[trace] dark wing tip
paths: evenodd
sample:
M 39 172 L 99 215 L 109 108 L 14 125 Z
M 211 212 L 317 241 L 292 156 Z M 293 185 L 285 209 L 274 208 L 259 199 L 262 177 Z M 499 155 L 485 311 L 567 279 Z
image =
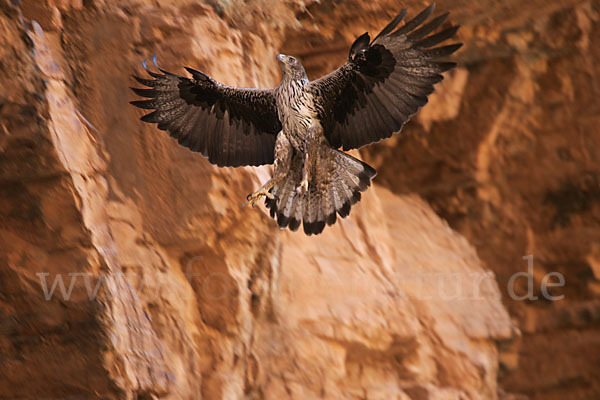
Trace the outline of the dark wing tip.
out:
M 413 31 L 408 34 L 407 35 L 408 40 L 412 41 L 416 41 L 434 31 L 446 20 L 449 15 L 449 11 L 443 14 L 436 17 L 427 23 L 421 26 L 420 28 Z
M 154 78 L 160 79 L 158 78 L 164 78 L 165 76 L 165 75 L 154 72 L 149 69 L 146 69 L 146 73 L 147 73 Z
M 135 101 L 131 101 L 129 102 L 130 104 L 142 109 L 155 109 L 155 106 L 153 101 L 145 100 L 137 100 Z
M 457 63 L 455 62 L 437 62 L 435 63 L 440 72 L 444 72 L 456 67 Z
M 423 10 L 419 15 L 424 14 L 426 19 L 427 18 L 434 12 L 437 4 L 435 3 L 437 2 L 433 2 Z
M 432 60 L 433 60 L 453 54 L 455 52 L 463 46 L 463 43 L 457 43 L 448 45 L 422 50 L 423 55 Z
M 130 88 L 133 92 L 139 96 L 149 98 L 154 98 L 156 95 L 156 91 L 153 89 L 147 89 L 131 87 Z
M 132 75 L 132 78 L 136 80 L 139 83 L 148 87 L 152 87 L 155 86 L 156 82 L 156 80 L 151 80 L 138 77 L 139 76 Z
M 450 27 L 439 32 L 433 35 L 427 37 L 415 43 L 413 47 L 426 48 L 432 47 L 444 41 L 453 37 L 460 27 L 460 25 L 456 25 L 451 27 Z
M 156 119 L 157 115 L 158 115 L 157 111 L 155 111 L 141 117 L 140 119 L 145 122 L 153 123 L 158 122 Z
M 393 31 L 406 15 L 408 9 L 409 8 L 405 7 L 400 12 L 389 24 L 384 27 L 374 40 L 373 42 L 377 41 L 378 38 L 388 35 L 389 33 Z
M 395 31 L 392 35 L 396 36 L 397 35 L 406 34 L 410 32 L 429 18 L 435 9 L 436 3 L 434 2 L 423 10 L 416 16 L 410 20 L 405 23 L 402 27 Z
M 196 81 L 200 81 L 205 82 L 210 80 L 211 79 L 209 76 L 202 72 L 198 70 L 188 67 L 184 67 L 186 71 L 188 71 Z
M 463 46 L 463 43 L 461 42 L 457 43 L 456 43 L 442 47 L 440 48 L 445 48 L 448 53 L 446 54 L 451 54 L 455 52 Z
M 165 70 L 159 66 L 157 59 L 157 55 L 156 52 L 153 56 L 153 63 L 156 68 L 161 72 L 166 75 L 172 75 L 171 73 Z

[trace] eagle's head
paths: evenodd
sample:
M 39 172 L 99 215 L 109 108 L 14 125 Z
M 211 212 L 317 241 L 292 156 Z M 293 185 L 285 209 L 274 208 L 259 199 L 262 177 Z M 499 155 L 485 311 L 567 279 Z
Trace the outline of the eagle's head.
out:
M 296 79 L 300 80 L 307 79 L 307 76 L 303 66 L 295 57 L 283 54 L 279 54 L 276 58 L 280 62 L 281 70 L 282 68 L 283 79 Z

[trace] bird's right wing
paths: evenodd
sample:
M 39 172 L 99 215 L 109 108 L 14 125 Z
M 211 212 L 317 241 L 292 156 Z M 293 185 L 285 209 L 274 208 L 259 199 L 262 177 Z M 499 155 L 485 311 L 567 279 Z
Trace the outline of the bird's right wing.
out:
M 353 149 L 389 137 L 400 129 L 419 108 L 427 103 L 427 96 L 434 91 L 433 85 L 443 79 L 441 73 L 453 67 L 455 63 L 438 60 L 457 50 L 462 44 L 454 44 L 438 47 L 434 47 L 454 35 L 458 27 L 454 26 L 431 35 L 444 21 L 448 14 L 441 15 L 422 25 L 434 10 L 435 3 L 396 30 L 406 13 L 406 8 L 371 41 L 367 33 L 359 37 L 350 48 L 348 61 L 338 69 L 325 76 L 310 83 L 309 89 L 318 102 L 320 119 L 329 143 L 334 147 L 343 146 L 344 150 Z
M 157 123 L 159 129 L 165 130 L 182 145 L 207 157 L 211 163 L 224 166 L 260 165 L 274 163 L 274 147 L 277 134 L 281 129 L 273 90 L 252 89 L 231 87 L 219 83 L 200 71 L 186 68 L 192 75 L 192 79 L 170 73 L 160 68 L 161 74 L 147 70 L 152 79 L 133 78 L 149 88 L 131 88 L 136 94 L 149 99 L 130 102 L 141 109 L 155 110 L 141 118 L 144 122 Z

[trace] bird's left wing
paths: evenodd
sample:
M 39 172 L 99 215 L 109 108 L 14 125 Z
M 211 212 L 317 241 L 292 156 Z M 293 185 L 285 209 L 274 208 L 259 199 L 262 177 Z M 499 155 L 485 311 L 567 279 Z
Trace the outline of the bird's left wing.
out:
M 182 145 L 207 157 L 211 163 L 223 166 L 261 165 L 273 163 L 276 135 L 281 129 L 273 89 L 268 90 L 230 87 L 219 83 L 200 71 L 186 68 L 192 75 L 192 79 L 170 73 L 161 69 L 159 73 L 146 70 L 154 79 L 133 78 L 149 88 L 131 88 L 135 93 L 149 99 L 130 102 L 135 106 L 154 111 L 142 117 L 143 122 L 157 123 L 159 129 L 168 131 Z
M 445 20 L 448 13 L 441 15 L 422 25 L 434 10 L 435 2 L 395 31 L 407 12 L 405 8 L 371 43 L 368 32 L 359 37 L 351 47 L 348 60 L 344 65 L 327 75 L 310 83 L 310 89 L 317 101 L 319 116 L 327 138 L 332 146 L 350 150 L 389 137 L 400 129 L 417 110 L 427 103 L 427 96 L 434 91 L 433 85 L 443 79 L 441 73 L 455 66 L 455 63 L 439 61 L 441 57 L 454 53 L 462 44 L 433 47 L 454 35 L 459 26 L 450 27 L 430 36 Z

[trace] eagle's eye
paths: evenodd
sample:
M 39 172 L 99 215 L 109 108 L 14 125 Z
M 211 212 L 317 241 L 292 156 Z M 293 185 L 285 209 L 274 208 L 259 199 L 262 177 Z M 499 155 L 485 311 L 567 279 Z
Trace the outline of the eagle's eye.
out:
M 295 64 L 297 60 L 292 56 L 289 56 L 289 61 L 291 64 Z

